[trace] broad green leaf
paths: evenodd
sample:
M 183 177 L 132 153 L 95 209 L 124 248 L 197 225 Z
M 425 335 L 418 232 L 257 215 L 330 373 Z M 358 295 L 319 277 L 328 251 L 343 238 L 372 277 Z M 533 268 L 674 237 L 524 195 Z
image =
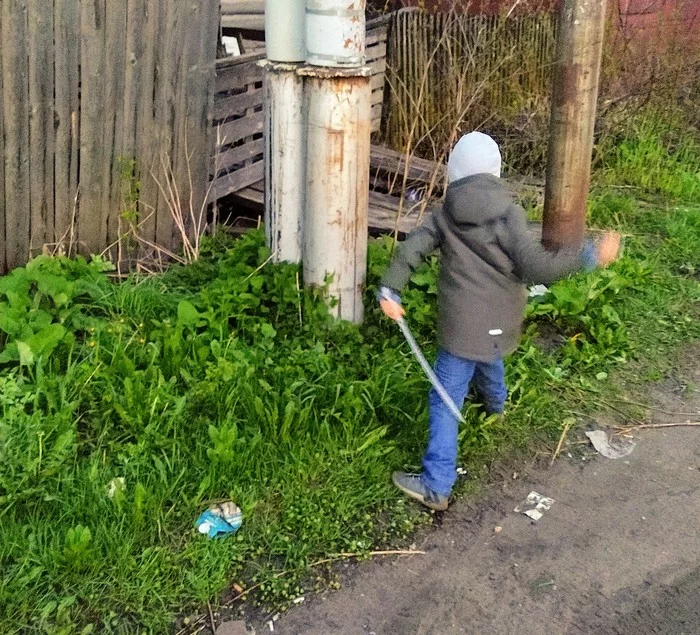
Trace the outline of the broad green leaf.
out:
M 178 303 L 178 321 L 184 325 L 194 325 L 200 320 L 200 314 L 194 306 L 190 302 L 183 300 Z
M 35 359 L 34 355 L 29 344 L 25 342 L 21 341 L 17 341 L 16 344 L 19 355 L 20 364 L 26 366 L 30 366 L 34 363 Z

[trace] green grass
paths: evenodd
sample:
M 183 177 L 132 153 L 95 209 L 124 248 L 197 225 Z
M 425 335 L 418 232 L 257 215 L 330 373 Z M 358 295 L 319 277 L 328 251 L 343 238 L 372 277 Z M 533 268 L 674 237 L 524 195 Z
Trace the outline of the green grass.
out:
M 42 258 L 0 280 L 0 631 L 4 633 L 171 633 L 174 619 L 218 600 L 234 580 L 244 585 L 260 584 L 258 600 L 265 603 L 287 603 L 305 588 L 327 584 L 333 573 L 307 565 L 340 552 L 361 552 L 402 542 L 416 526 L 432 518 L 391 489 L 390 471 L 418 465 L 426 436 L 426 382 L 395 327 L 373 309 L 378 276 L 389 260 L 390 241 L 372 242 L 366 322 L 361 328 L 329 322 L 318 292 L 298 290 L 296 267 L 264 265 L 268 255 L 258 231 L 234 242 L 221 239 L 209 243 L 201 263 L 175 268 L 160 277 L 113 284 L 104 277 L 105 263 Z M 591 223 L 600 226 L 617 225 L 630 234 L 624 259 L 609 270 L 563 281 L 549 297 L 533 302 L 520 351 L 507 362 L 511 397 L 506 425 L 487 419 L 472 405 L 460 437 L 462 463 L 477 476 L 486 462 L 536 439 L 556 439 L 565 419 L 583 408 L 579 391 L 606 391 L 606 376 L 634 358 L 644 358 L 660 369 L 678 343 L 698 337 L 700 207 L 658 207 L 603 190 L 591 200 Z M 411 326 L 430 355 L 435 353 L 435 258 L 415 276 L 404 296 Z M 210 501 L 231 498 L 244 509 L 244 524 L 237 536 L 211 542 L 194 530 L 193 521 Z M 538 344 L 538 332 L 544 328 L 559 331 L 565 344 L 548 353 Z M 109 497 L 110 483 L 122 477 L 125 485 Z
M 636 188 L 639 194 L 644 192 L 663 195 L 667 198 L 689 202 L 700 203 L 700 133 L 697 128 L 686 123 L 682 116 L 672 114 L 673 110 L 667 107 L 664 114 L 649 106 L 623 124 L 616 127 L 615 134 L 608 136 L 597 149 L 599 160 L 597 179 L 602 185 L 628 186 Z

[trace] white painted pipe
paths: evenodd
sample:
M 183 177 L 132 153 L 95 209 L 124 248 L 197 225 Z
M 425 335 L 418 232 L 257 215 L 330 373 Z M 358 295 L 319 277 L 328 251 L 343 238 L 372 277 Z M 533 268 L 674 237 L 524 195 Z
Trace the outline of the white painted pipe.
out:
M 306 0 L 306 47 L 308 51 L 306 59 L 309 64 L 330 67 L 348 67 L 359 68 L 365 64 L 365 53 L 366 35 L 365 14 L 366 0 Z
M 328 285 L 329 310 L 335 317 L 358 323 L 363 319 L 362 295 L 366 277 L 371 107 L 370 69 L 366 67 L 354 71 L 305 67 L 301 72 L 305 75 L 305 101 L 308 120 L 306 183 L 306 208 L 303 243 L 304 285 L 319 286 Z
M 283 62 L 303 62 L 306 56 L 305 35 L 305 0 L 265 0 L 265 30 L 267 57 L 270 61 Z
M 300 262 L 302 253 L 302 228 L 305 196 L 306 142 L 306 131 L 304 111 L 304 81 L 297 73 L 298 65 L 266 63 L 265 71 L 264 96 L 265 118 L 264 136 L 265 142 L 264 162 L 265 224 L 267 243 L 273 254 L 273 260 L 277 262 Z

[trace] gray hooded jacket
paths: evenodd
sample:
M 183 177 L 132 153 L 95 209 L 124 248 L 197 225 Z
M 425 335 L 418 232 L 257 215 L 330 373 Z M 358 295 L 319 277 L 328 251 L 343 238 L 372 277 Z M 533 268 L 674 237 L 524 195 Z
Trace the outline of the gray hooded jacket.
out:
M 527 298 L 527 284 L 547 284 L 593 264 L 592 249 L 563 249 L 556 253 L 546 251 L 538 239 L 528 232 L 525 211 L 514 202 L 504 182 L 492 172 L 475 174 L 452 182 L 448 187 L 444 206 L 406 238 L 382 280 L 383 285 L 399 293 L 407 283 L 412 273 L 430 253 L 439 248 L 441 253 L 441 266 L 438 284 L 439 306 L 439 342 L 441 347 L 454 355 L 476 361 L 489 362 L 507 355 L 517 348 L 521 332 Z

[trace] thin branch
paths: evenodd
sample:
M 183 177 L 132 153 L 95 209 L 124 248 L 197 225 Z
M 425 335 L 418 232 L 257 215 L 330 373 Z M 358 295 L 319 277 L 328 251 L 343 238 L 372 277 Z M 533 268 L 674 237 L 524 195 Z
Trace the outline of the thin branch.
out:
M 700 422 L 689 422 L 659 423 L 661 424 L 645 424 L 641 423 L 633 426 L 616 426 L 615 429 L 622 432 L 631 432 L 638 429 L 654 429 L 676 427 L 696 427 L 700 426 Z
M 550 467 L 553 466 L 560 452 L 566 436 L 569 430 L 572 425 L 572 421 L 568 421 L 565 425 L 555 451 L 551 459 L 550 463 Z

